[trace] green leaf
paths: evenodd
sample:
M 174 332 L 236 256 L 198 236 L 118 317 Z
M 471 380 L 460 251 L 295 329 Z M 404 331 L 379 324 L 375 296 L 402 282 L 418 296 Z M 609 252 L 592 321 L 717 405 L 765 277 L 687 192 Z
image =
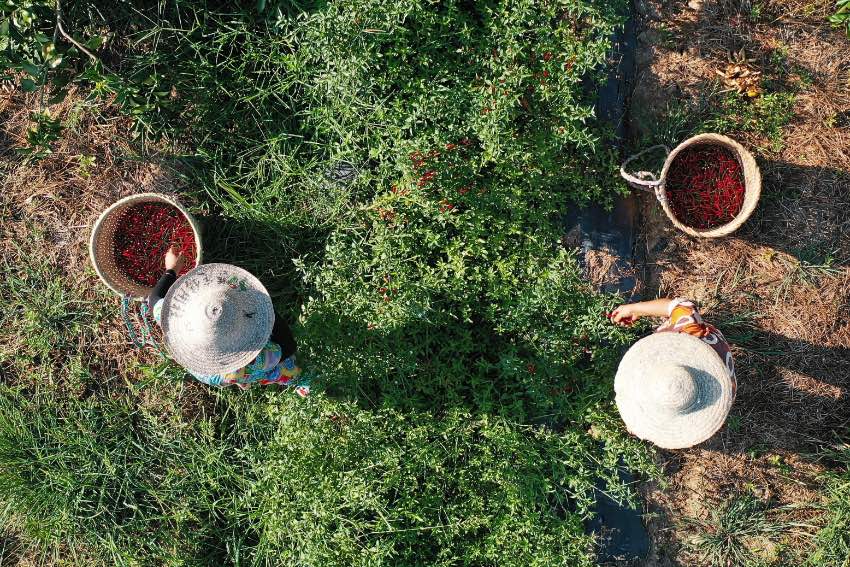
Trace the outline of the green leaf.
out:
M 48 104 L 52 105 L 60 103 L 66 99 L 68 92 L 64 89 L 59 89 L 50 99 L 49 97 Z
M 103 45 L 105 38 L 102 36 L 94 36 L 85 43 L 86 47 L 93 51 L 99 49 Z
M 28 61 L 22 61 L 20 65 L 21 65 L 22 69 L 30 75 L 34 77 L 40 77 L 42 71 L 41 68 L 32 63 Z
M 38 85 L 34 80 L 27 78 L 21 79 L 21 87 L 24 92 L 33 92 L 38 89 Z

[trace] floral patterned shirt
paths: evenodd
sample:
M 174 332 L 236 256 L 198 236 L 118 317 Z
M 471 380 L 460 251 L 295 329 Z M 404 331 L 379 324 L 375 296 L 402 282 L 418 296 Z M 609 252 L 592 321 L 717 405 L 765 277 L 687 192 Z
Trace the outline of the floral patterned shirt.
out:
M 716 327 L 703 321 L 701 316 L 694 304 L 690 301 L 677 298 L 671 301 L 668 311 L 669 319 L 656 330 L 656 332 L 677 332 L 689 334 L 699 338 L 712 347 L 725 364 L 732 382 L 732 392 L 734 397 L 737 388 L 734 360 L 729 345 L 723 335 Z
M 266 345 L 252 362 L 246 366 L 233 372 L 220 375 L 203 375 L 190 372 L 197 380 L 209 385 L 221 387 L 235 385 L 242 389 L 248 389 L 251 385 L 258 384 L 262 385 L 275 384 L 294 387 L 296 393 L 303 397 L 308 396 L 310 389 L 309 382 L 301 373 L 301 369 L 297 366 L 294 354 L 282 360 L 282 351 L 281 346 L 269 340 Z M 153 315 L 157 323 L 161 323 L 161 313 L 164 300 L 161 299 L 154 304 Z

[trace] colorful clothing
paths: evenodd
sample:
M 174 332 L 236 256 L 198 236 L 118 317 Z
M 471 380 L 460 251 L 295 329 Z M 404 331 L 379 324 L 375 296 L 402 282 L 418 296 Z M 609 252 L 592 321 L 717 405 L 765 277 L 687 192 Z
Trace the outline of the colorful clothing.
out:
M 731 378 L 733 398 L 736 392 L 736 378 L 734 360 L 729 345 L 723 335 L 716 327 L 703 321 L 702 317 L 692 302 L 681 299 L 673 299 L 670 304 L 668 311 L 669 318 L 666 322 L 656 329 L 656 332 L 680 332 L 695 336 L 711 346 L 725 364 Z
M 233 372 L 222 375 L 202 375 L 190 372 L 196 379 L 208 385 L 222 387 L 235 385 L 242 389 L 247 389 L 252 385 L 258 383 L 262 385 L 275 384 L 294 387 L 296 393 L 303 397 L 308 396 L 310 388 L 309 381 L 301 374 L 301 370 L 296 364 L 296 359 L 294 354 L 282 360 L 282 351 L 281 346 L 269 340 L 266 345 L 252 362 L 246 366 Z M 155 303 L 153 310 L 153 316 L 157 323 L 161 323 L 161 316 L 163 301 L 162 299 Z

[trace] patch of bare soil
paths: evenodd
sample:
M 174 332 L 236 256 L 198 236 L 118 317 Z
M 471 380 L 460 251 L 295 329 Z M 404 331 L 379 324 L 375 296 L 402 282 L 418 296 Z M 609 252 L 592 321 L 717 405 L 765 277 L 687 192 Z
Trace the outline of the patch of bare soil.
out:
M 646 258 L 644 275 L 649 295 L 686 296 L 699 302 L 707 319 L 719 326 L 733 345 L 739 380 L 738 396 L 728 423 L 715 438 L 694 449 L 659 454 L 669 478 L 667 487 L 644 486 L 648 524 L 653 540 L 653 552 L 645 565 L 660 566 L 709 564 L 693 540 L 711 523 L 711 512 L 735 494 L 752 493 L 774 509 L 783 509 L 783 520 L 798 525 L 752 547 L 772 548 L 768 557 L 752 550 L 768 564 L 795 564 L 806 552 L 810 534 L 819 521 L 817 478 L 824 468 L 812 455 L 849 431 L 850 423 L 850 321 L 844 315 L 850 305 L 850 80 L 850 40 L 824 23 L 833 3 L 719 0 L 662 1 L 638 0 L 642 29 L 637 50 L 638 76 L 632 106 L 634 138 L 650 134 L 676 102 L 696 100 L 717 81 L 731 54 L 744 49 L 754 68 L 762 72 L 762 84 L 778 81 L 796 94 L 792 120 L 783 130 L 781 151 L 756 131 L 734 136 L 755 153 L 763 175 L 763 195 L 755 216 L 734 236 L 716 240 L 696 240 L 676 232 L 652 197 L 643 198 L 641 252 Z

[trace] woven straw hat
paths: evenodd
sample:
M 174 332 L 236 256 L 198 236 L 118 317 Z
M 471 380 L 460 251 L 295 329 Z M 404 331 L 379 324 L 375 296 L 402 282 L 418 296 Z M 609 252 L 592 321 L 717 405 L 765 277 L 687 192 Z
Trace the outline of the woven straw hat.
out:
M 272 331 L 275 316 L 270 296 L 260 281 L 244 269 L 229 264 L 213 263 L 199 266 L 177 279 L 167 293 L 163 304 L 161 320 L 165 341 L 175 361 L 193 373 L 204 375 L 219 375 L 234 371 L 252 362 L 266 344 Z
M 619 366 L 615 381 L 616 401 L 621 416 L 630 432 L 665 449 L 689 448 L 708 439 L 723 425 L 733 402 L 733 383 L 725 364 L 711 346 L 696 337 L 682 333 L 660 332 L 641 339 L 624 356 Z

